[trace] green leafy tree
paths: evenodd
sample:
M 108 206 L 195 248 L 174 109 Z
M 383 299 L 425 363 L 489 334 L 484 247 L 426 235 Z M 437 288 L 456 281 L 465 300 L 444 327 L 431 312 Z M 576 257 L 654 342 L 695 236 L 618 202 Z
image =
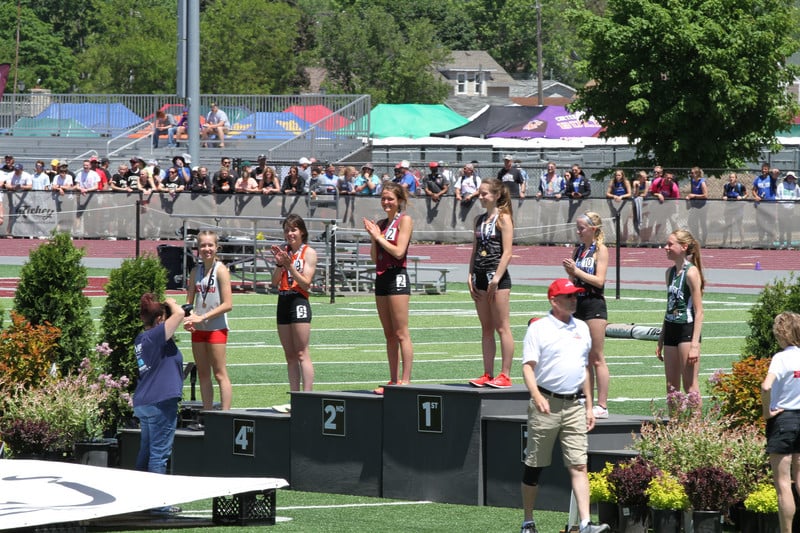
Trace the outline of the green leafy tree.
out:
M 84 358 L 91 356 L 95 332 L 90 312 L 91 301 L 82 293 L 87 284 L 87 271 L 81 262 L 86 250 L 75 248 L 68 233 L 55 233 L 50 240 L 31 252 L 28 261 L 21 269 L 20 280 L 14 299 L 14 309 L 35 326 L 47 323 L 60 329 L 61 335 L 55 357 L 59 369 L 64 373 L 77 369 Z
M 27 88 L 35 87 L 37 80 L 41 80 L 40 85 L 56 92 L 68 92 L 78 79 L 75 58 L 70 49 L 63 45 L 58 35 L 51 24 L 40 21 L 33 10 L 23 6 L 20 10 L 20 36 L 18 70 L 16 76 L 17 82 L 24 82 Z M 0 3 L 0 20 L 6 21 L 0 27 L 0 62 L 7 62 L 14 66 L 16 53 L 16 32 L 17 10 L 16 2 Z M 11 84 L 16 77 L 13 69 L 9 74 L 9 86 L 6 92 L 12 92 Z
M 696 164 L 706 167 L 735 167 L 743 161 L 757 158 L 761 147 L 773 143 L 775 132 L 786 127 L 796 108 L 784 86 L 792 83 L 796 68 L 786 64 L 786 59 L 800 47 L 793 35 L 799 18 L 792 0 L 750 0 L 735 2 L 719 0 L 609 0 L 606 16 L 600 16 L 586 10 L 572 12 L 579 34 L 590 41 L 584 64 L 586 75 L 595 82 L 581 90 L 574 107 L 587 110 L 605 124 L 605 136 L 625 136 L 636 140 L 639 155 L 653 154 L 662 165 L 682 165 Z
M 300 71 L 299 35 L 307 29 L 301 26 L 301 11 L 286 2 L 264 2 L 260 0 L 240 0 L 236 2 L 218 0 L 209 3 L 201 16 L 201 91 L 211 93 L 234 94 L 280 94 L 297 92 L 303 81 Z
M 155 294 L 161 301 L 167 282 L 167 275 L 158 258 L 148 255 L 137 258 L 124 260 L 119 268 L 112 270 L 105 288 L 107 296 L 101 315 L 101 339 L 108 343 L 111 350 L 104 363 L 104 370 L 116 378 L 128 377 L 130 381 L 130 390 L 134 390 L 138 375 L 138 369 L 133 347 L 133 342 L 137 334 L 143 330 L 140 315 L 140 299 L 143 294 L 149 292 Z
M 772 330 L 775 316 L 785 311 L 800 313 L 800 282 L 794 274 L 790 273 L 789 277 L 767 285 L 759 295 L 758 299 L 750 311 L 750 317 L 747 323 L 751 331 L 745 340 L 744 355 L 759 358 L 769 358 L 781 350 L 773 334 Z
M 134 6 L 127 0 L 109 0 L 98 4 L 99 19 L 97 31 L 87 37 L 85 51 L 80 54 L 80 63 L 84 72 L 79 87 L 82 92 L 93 93 L 176 93 L 176 81 L 177 10 L 173 3 L 156 0 L 139 2 Z
M 438 80 L 434 67 L 443 63 L 449 55 L 449 50 L 441 44 L 437 36 L 437 29 L 426 19 L 404 21 L 402 30 L 394 17 L 379 6 L 370 6 L 362 8 L 355 8 L 334 14 L 322 19 L 316 38 L 323 64 L 328 70 L 328 85 L 331 91 L 354 94 L 365 93 L 372 95 L 373 103 L 441 103 L 448 91 L 447 85 Z M 388 32 L 387 28 L 399 28 Z

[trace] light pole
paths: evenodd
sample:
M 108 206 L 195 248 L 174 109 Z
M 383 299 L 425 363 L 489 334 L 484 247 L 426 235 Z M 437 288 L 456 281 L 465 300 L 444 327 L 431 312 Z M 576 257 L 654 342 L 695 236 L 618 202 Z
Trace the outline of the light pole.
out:
M 543 90 L 543 70 L 542 47 L 541 11 L 541 3 L 537 0 L 535 6 L 537 15 L 536 28 L 537 54 L 537 87 L 538 105 L 540 106 L 544 105 Z

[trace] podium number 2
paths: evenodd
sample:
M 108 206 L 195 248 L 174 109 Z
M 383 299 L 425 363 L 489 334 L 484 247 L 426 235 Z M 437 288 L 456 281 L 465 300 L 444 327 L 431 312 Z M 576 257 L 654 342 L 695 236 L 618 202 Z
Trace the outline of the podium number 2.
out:
M 323 435 L 340 436 L 345 436 L 345 400 L 335 399 L 322 399 L 323 419 L 322 431 Z

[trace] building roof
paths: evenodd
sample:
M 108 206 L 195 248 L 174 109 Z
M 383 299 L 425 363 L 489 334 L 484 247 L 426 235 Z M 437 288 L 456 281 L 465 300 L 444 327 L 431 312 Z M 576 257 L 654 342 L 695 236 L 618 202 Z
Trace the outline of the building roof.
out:
M 489 86 L 512 86 L 516 84 L 515 80 L 492 57 L 488 52 L 479 50 L 455 50 L 451 52 L 450 59 L 443 65 L 437 68 L 441 75 L 448 80 L 455 79 L 453 73 L 458 72 L 482 72 L 488 74 L 484 82 Z

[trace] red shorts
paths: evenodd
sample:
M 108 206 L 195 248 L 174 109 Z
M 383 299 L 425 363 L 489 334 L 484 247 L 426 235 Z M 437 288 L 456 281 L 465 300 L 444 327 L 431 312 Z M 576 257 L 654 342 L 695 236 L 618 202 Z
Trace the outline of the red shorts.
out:
M 214 330 L 210 331 L 200 330 L 195 330 L 192 332 L 191 339 L 192 343 L 226 344 L 228 336 L 228 329 L 222 329 L 220 330 Z

